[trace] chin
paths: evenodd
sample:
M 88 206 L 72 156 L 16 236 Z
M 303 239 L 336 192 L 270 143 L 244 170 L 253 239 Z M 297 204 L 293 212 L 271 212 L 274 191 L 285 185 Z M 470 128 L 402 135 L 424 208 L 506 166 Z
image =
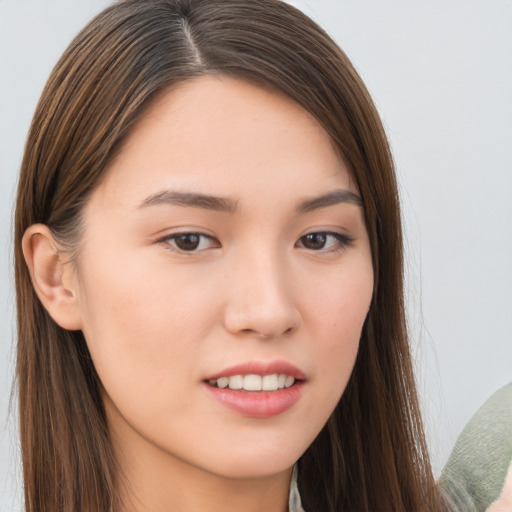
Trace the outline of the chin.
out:
M 298 441 L 293 445 L 288 439 L 288 442 L 278 443 L 268 443 L 264 444 L 255 442 L 251 445 L 246 445 L 242 447 L 238 444 L 234 444 L 224 450 L 222 455 L 217 454 L 212 457 L 207 457 L 211 460 L 215 460 L 215 464 L 208 464 L 206 469 L 213 473 L 220 475 L 227 478 L 246 478 L 248 479 L 269 477 L 290 470 L 307 448 L 310 442 Z
M 222 461 L 222 466 L 215 468 L 211 468 L 211 472 L 223 477 L 231 479 L 255 479 L 271 477 L 281 473 L 289 471 L 293 466 L 298 458 L 285 458 L 278 457 L 279 460 L 268 460 L 274 457 L 255 457 L 254 460 L 234 460 L 230 461 L 226 460 Z

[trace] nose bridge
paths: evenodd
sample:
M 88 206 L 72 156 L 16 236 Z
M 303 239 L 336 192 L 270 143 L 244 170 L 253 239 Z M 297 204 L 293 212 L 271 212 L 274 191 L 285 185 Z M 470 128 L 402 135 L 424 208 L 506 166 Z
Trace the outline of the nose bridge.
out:
M 300 322 L 300 315 L 295 300 L 293 289 L 293 283 L 290 278 L 285 254 L 279 252 L 278 248 L 265 245 L 244 253 L 234 265 L 232 280 L 232 290 L 226 312 L 225 324 L 229 331 L 250 333 L 269 338 L 276 337 L 291 331 L 297 327 Z

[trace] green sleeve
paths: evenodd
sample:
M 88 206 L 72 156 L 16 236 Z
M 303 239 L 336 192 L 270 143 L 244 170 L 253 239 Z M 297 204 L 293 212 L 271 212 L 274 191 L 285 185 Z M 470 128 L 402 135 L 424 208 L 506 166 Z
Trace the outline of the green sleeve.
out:
M 456 505 L 455 510 L 482 512 L 499 496 L 510 464 L 512 460 L 512 382 L 495 393 L 476 413 L 465 427 L 458 438 L 441 476 L 440 485 L 451 501 Z

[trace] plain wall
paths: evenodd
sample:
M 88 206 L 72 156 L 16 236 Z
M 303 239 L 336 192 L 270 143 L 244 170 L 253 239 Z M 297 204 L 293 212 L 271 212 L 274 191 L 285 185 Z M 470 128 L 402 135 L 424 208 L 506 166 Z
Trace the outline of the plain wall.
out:
M 395 1 L 307 0 L 293 2 L 325 27 L 350 57 L 373 95 L 386 127 L 397 163 L 406 229 L 409 315 L 419 386 L 436 475 L 440 471 L 459 432 L 479 406 L 494 391 L 512 379 L 512 148 L 512 3 L 504 0 L 453 1 L 433 0 L 426 2 Z M 21 486 L 15 415 L 8 415 L 14 360 L 14 299 L 12 289 L 11 224 L 16 178 L 32 113 L 49 72 L 75 33 L 98 11 L 111 2 L 99 0 L 0 0 L 0 512 L 20 510 Z

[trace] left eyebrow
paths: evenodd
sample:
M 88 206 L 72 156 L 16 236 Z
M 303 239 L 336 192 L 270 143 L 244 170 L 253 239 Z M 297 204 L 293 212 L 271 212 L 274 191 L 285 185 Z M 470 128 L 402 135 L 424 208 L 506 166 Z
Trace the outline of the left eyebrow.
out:
M 237 202 L 229 198 L 219 197 L 190 192 L 186 192 L 166 190 L 148 197 L 139 206 L 139 208 L 165 204 L 204 209 L 229 213 L 235 213 L 237 206 Z
M 299 213 L 305 213 L 322 208 L 342 203 L 351 203 L 360 206 L 364 205 L 361 197 L 355 193 L 345 189 L 339 189 L 327 193 L 315 198 L 309 199 L 302 202 L 297 205 L 296 210 Z

